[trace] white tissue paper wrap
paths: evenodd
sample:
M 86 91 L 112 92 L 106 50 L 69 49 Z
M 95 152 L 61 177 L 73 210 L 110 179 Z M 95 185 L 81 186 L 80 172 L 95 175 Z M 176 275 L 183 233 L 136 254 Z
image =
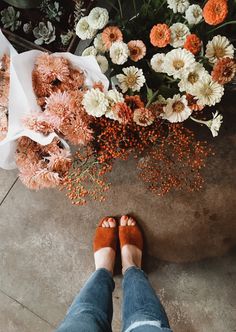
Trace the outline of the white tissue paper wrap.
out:
M 16 167 L 14 159 L 15 152 L 16 146 L 15 142 L 10 142 L 5 139 L 1 141 L 0 142 L 0 168 L 11 169 L 15 168 Z M 11 59 L 17 54 L 17 52 L 6 38 L 2 33 L 0 29 L 0 59 L 2 58 L 4 54 L 5 54 L 9 55 Z M 12 73 L 12 65 L 10 68 L 10 73 Z
M 34 114 L 38 112 L 42 112 L 40 107 L 37 103 L 37 99 L 33 90 L 32 81 L 32 73 L 36 58 L 43 52 L 36 50 L 32 50 L 19 54 L 12 58 L 12 65 L 9 104 L 9 127 L 8 134 L 5 140 L 5 147 L 9 146 L 9 142 L 16 141 L 19 137 L 26 136 L 42 145 L 48 145 L 56 137 L 58 137 L 56 133 L 51 133 L 46 136 L 40 133 L 35 132 L 26 128 L 22 120 L 26 118 L 29 114 Z M 102 72 L 94 56 L 78 56 L 68 53 L 54 53 L 53 56 L 61 56 L 69 60 L 72 66 L 75 68 L 81 69 L 85 74 L 85 84 L 90 88 L 92 87 L 94 82 L 102 82 L 105 88 L 108 89 L 109 82 L 105 75 Z M 5 160 L 5 164 L 0 163 L 0 167 L 7 168 L 11 167 L 13 160 L 14 159 L 8 158 L 9 165 Z M 65 148 L 69 149 L 68 143 L 61 139 L 62 142 Z

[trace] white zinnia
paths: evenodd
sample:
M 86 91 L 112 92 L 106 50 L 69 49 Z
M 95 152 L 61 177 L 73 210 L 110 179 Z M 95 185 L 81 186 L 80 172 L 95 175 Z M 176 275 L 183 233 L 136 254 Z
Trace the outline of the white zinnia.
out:
M 221 126 L 223 122 L 223 116 L 216 111 L 215 113 L 212 113 L 213 117 L 212 119 L 207 121 L 199 120 L 195 118 L 191 117 L 192 120 L 199 123 L 205 124 L 211 131 L 213 137 L 219 136 L 218 135 L 218 133 Z
M 107 9 L 99 7 L 94 7 L 90 12 L 88 16 L 88 21 L 90 25 L 93 29 L 102 29 L 105 27 L 109 20 L 109 15 Z
M 233 58 L 234 56 L 234 48 L 232 44 L 230 42 L 225 36 L 217 35 L 218 36 L 214 36 L 212 40 L 207 43 L 206 48 L 206 56 L 212 64 L 213 63 L 214 63 L 219 59 L 226 57 Z
M 110 56 L 113 63 L 116 64 L 120 65 L 124 64 L 127 60 L 130 53 L 127 44 L 121 41 L 117 41 L 119 42 L 114 42 L 110 48 Z
M 102 39 L 102 35 L 100 32 L 94 39 L 94 46 L 99 53 L 105 53 L 106 49 L 105 44 L 104 44 Z
M 90 115 L 97 117 L 99 117 L 103 116 L 106 112 L 109 105 L 108 99 L 106 98 L 105 94 L 98 89 L 91 89 L 85 93 L 82 103 L 85 108 L 85 111 Z
M 88 20 L 88 16 L 84 16 L 86 17 L 82 17 L 78 22 L 76 26 L 76 33 L 79 38 L 83 40 L 89 39 L 93 38 L 96 33 L 96 29 L 93 29 L 89 24 Z
M 159 53 L 155 54 L 152 58 L 150 62 L 152 69 L 156 72 L 162 73 L 163 71 L 163 65 L 165 57 L 165 54 L 163 53 Z
M 194 87 L 193 95 L 197 97 L 198 101 L 198 104 L 203 106 L 207 105 L 208 106 L 214 106 L 215 104 L 220 102 L 222 97 L 224 94 L 224 87 L 218 83 L 212 80 L 211 76 L 208 74 L 209 75 L 204 75 L 198 83 L 197 83 L 195 89 Z
M 173 96 L 173 98 L 169 98 L 166 100 L 167 104 L 163 109 L 162 118 L 167 120 L 172 123 L 181 122 L 185 121 L 191 115 L 192 111 L 188 106 L 188 102 L 185 96 L 180 96 L 180 94 L 178 94 Z
M 183 47 L 186 40 L 186 37 L 190 34 L 190 30 L 189 29 L 185 24 L 179 23 L 174 23 L 170 28 L 171 33 L 171 37 L 170 46 L 171 44 L 174 48 Z
M 173 76 L 175 77 L 173 78 L 181 78 L 181 76 L 185 71 L 190 69 L 195 62 L 195 59 L 192 53 L 184 49 L 176 49 L 172 50 L 166 54 L 163 65 L 163 69 L 168 75 Z
M 189 6 L 185 13 L 185 17 L 188 22 L 189 25 L 195 25 L 199 23 L 202 19 L 202 9 L 199 5 L 195 4 Z
M 105 114 L 106 117 L 111 119 L 114 120 L 118 120 L 117 114 L 113 111 L 113 108 L 116 103 L 120 102 L 124 102 L 124 98 L 122 94 L 123 93 L 121 93 L 115 89 L 114 89 L 107 91 L 107 95 L 106 95 L 109 102 L 109 106 L 106 113 Z
M 194 88 L 195 88 L 197 83 L 202 80 L 203 76 L 208 75 L 209 75 L 207 71 L 205 69 L 202 64 L 196 62 L 196 63 L 192 65 L 190 69 L 182 74 L 181 80 L 178 84 L 181 92 L 186 91 L 187 93 L 194 94 Z
M 97 54 L 96 59 L 101 69 L 102 73 L 103 73 L 107 72 L 108 68 L 108 61 L 106 57 L 102 55 L 98 55 Z
M 96 48 L 93 46 L 91 46 L 87 48 L 82 52 L 82 56 L 88 56 L 93 55 L 91 56 L 96 56 L 97 52 Z
M 134 66 L 130 66 L 122 69 L 124 73 L 125 74 L 119 74 L 116 76 L 123 93 L 127 92 L 129 90 L 127 89 L 131 89 L 133 91 L 140 91 L 141 88 L 144 84 L 146 80 L 145 79 L 142 69 L 138 69 L 138 68 Z
M 187 0 L 167 0 L 168 6 L 169 8 L 173 10 L 174 13 L 184 13 L 189 6 L 189 1 Z

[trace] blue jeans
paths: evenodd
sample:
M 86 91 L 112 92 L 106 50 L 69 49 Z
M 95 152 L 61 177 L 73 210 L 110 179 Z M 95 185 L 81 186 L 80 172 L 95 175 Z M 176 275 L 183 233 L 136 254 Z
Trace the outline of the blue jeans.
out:
M 91 276 L 75 299 L 68 311 L 64 320 L 55 332 L 112 332 L 111 326 L 113 313 L 112 295 L 115 285 L 111 273 L 104 269 L 98 269 Z M 140 268 L 132 267 L 125 271 L 123 282 L 123 299 L 122 314 L 123 324 L 122 331 L 125 332 L 167 332 L 171 332 L 167 316 L 161 303 L 150 284 L 144 272 Z

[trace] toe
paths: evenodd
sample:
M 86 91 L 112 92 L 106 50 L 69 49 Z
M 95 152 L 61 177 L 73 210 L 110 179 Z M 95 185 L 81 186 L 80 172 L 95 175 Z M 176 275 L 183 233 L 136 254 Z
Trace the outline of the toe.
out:
M 116 226 L 116 222 L 114 218 L 110 218 L 108 219 L 109 227 L 114 228 Z
M 120 220 L 120 225 L 122 226 L 126 226 L 127 225 L 128 217 L 129 216 L 123 215 Z
M 136 225 L 136 221 L 131 217 L 129 219 L 130 224 L 129 222 L 129 225 L 134 226 Z

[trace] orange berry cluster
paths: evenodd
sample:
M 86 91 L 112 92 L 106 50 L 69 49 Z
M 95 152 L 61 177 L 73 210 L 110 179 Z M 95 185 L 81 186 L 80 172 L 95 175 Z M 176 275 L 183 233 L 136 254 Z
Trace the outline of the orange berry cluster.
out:
M 81 149 L 75 153 L 74 160 L 73 164 L 69 171 L 64 178 L 61 186 L 61 190 L 66 190 L 68 196 L 74 205 L 86 205 L 86 199 L 91 198 L 100 202 L 104 201 L 105 197 L 105 192 L 109 189 L 110 185 L 106 182 L 105 174 L 111 170 L 111 164 L 102 164 L 97 161 L 95 156 L 90 146 L 86 146 Z
M 139 174 L 142 180 L 146 183 L 151 191 L 161 196 L 173 190 L 183 190 L 191 192 L 201 189 L 204 181 L 200 171 L 205 166 L 205 162 L 208 156 L 212 154 L 212 151 L 205 141 L 197 141 L 192 131 L 186 128 L 181 124 L 168 124 L 169 130 L 168 137 L 162 139 L 161 144 L 154 145 L 146 156 L 140 160 L 138 164 Z

